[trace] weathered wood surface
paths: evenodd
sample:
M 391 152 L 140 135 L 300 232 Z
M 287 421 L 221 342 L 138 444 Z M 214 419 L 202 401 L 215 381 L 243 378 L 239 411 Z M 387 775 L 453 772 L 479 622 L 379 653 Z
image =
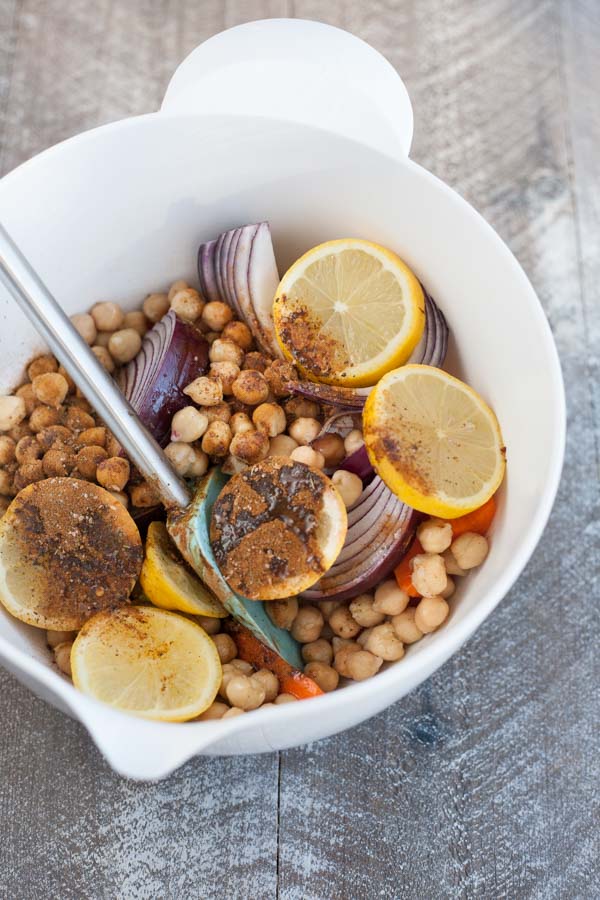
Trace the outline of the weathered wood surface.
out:
M 80 727 L 39 701 L 0 671 L 0 898 L 10 900 L 126 898 L 340 900 L 348 898 L 592 900 L 600 892 L 599 840 L 600 802 L 598 629 L 600 376 L 600 6 L 596 0 L 477 0 L 199 0 L 0 0 L 0 173 L 44 148 L 92 125 L 156 108 L 175 64 L 197 43 L 225 26 L 273 14 L 322 19 L 350 29 L 383 51 L 405 77 L 416 112 L 415 158 L 458 189 L 483 212 L 521 260 L 545 306 L 561 352 L 568 395 L 570 425 L 566 465 L 559 498 L 542 543 L 516 588 L 465 648 L 419 690 L 368 724 L 315 746 L 251 759 L 193 761 L 159 786 L 140 786 L 122 781 L 108 770 Z

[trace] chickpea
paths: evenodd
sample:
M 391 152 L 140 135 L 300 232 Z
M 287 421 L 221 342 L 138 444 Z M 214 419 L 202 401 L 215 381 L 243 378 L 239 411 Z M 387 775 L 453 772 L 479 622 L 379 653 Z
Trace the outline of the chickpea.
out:
M 248 468 L 247 464 L 233 456 L 230 453 L 222 463 L 221 466 L 221 471 L 225 474 L 234 475 L 246 470 Z
M 106 428 L 102 426 L 93 426 L 95 427 L 88 428 L 80 432 L 77 438 L 78 443 L 84 446 L 91 446 L 104 447 L 106 443 Z
M 145 335 L 149 327 L 147 319 L 142 310 L 135 310 L 125 314 L 123 325 L 125 329 L 135 329 L 142 338 Z
M 436 522 L 430 519 L 422 523 L 417 530 L 417 536 L 425 553 L 431 553 L 440 554 L 449 548 L 452 542 L 452 527 L 450 523 L 446 523 Z
M 317 469 L 323 469 L 325 464 L 324 458 L 322 454 L 307 446 L 298 446 L 290 453 L 290 458 L 295 461 Z
M 69 387 L 65 378 L 58 373 L 48 373 L 36 376 L 32 384 L 33 391 L 37 399 L 44 404 L 56 408 L 60 407 L 68 393 Z
M 292 597 L 284 600 L 272 601 L 265 603 L 265 608 L 268 615 L 275 626 L 286 630 L 290 630 L 298 613 L 299 607 L 297 598 Z
M 14 487 L 13 480 L 9 472 L 4 469 L 0 469 L 0 496 L 13 497 L 16 492 Z M 24 488 L 25 484 L 22 485 Z M 43 478 L 43 471 L 42 476 Z
M 231 707 L 223 714 L 222 719 L 227 719 L 235 717 L 244 714 L 244 710 L 240 708 L 236 707 Z
M 31 414 L 29 420 L 29 425 L 32 431 L 36 433 L 41 431 L 48 427 L 56 425 L 59 423 L 61 416 L 60 410 L 50 408 L 43 406 L 38 406 Z M 0 423 L 0 431 L 2 430 Z M 1 407 L 1 399 L 0 404 Z
M 329 624 L 335 634 L 342 638 L 351 639 L 356 637 L 361 632 L 361 627 L 353 617 L 348 606 L 341 605 L 331 613 L 329 620 Z
M 314 449 L 322 453 L 325 459 L 325 465 L 329 468 L 339 465 L 346 456 L 343 440 L 340 435 L 333 433 L 327 433 L 313 440 L 311 445 Z
M 32 462 L 24 464 L 18 469 L 14 476 L 14 490 L 19 491 L 30 484 L 43 480 L 45 476 L 41 459 Z
M 207 471 L 209 467 L 209 459 L 207 454 L 195 447 L 193 447 L 194 459 L 189 468 L 187 473 L 188 477 L 197 478 L 202 477 Z
M 399 587 L 395 579 L 390 579 L 381 583 L 375 591 L 374 600 L 374 609 L 386 615 L 394 616 L 403 612 L 409 604 L 410 598 L 408 594 Z
M 275 704 L 278 705 L 286 704 L 292 702 L 296 702 L 298 698 L 297 698 L 291 694 L 285 692 L 278 695 L 274 701 Z
M 96 471 L 96 478 L 99 484 L 108 490 L 115 491 L 122 491 L 128 482 L 130 477 L 130 465 L 128 461 L 121 457 L 111 457 L 100 462 Z
M 105 449 L 99 446 L 85 446 L 76 454 L 76 468 L 83 478 L 90 480 L 96 479 L 96 470 L 101 462 L 107 460 L 108 455 Z
M 279 681 L 276 675 L 268 669 L 263 668 L 252 674 L 250 677 L 252 681 L 258 683 L 263 689 L 265 693 L 265 700 L 269 702 L 273 701 L 277 696 L 279 692 Z
M 374 608 L 374 598 L 369 594 L 363 594 L 354 598 L 350 603 L 349 610 L 355 622 L 363 628 L 370 628 L 383 622 L 385 618 L 384 614 Z
M 244 710 L 252 710 L 257 708 L 265 701 L 265 691 L 263 685 L 243 674 L 239 674 L 234 676 L 229 680 L 225 690 L 228 701 L 234 706 Z
M 255 431 L 251 432 L 243 432 L 234 435 L 229 448 L 232 456 L 250 465 L 252 465 L 266 458 L 269 450 L 269 440 L 262 432 Z
M 236 657 L 237 653 L 237 646 L 229 634 L 221 633 L 212 637 L 222 664 L 228 663 Z
M 71 322 L 77 331 L 86 343 L 91 346 L 95 343 L 97 335 L 97 328 L 93 317 L 88 314 L 77 314 L 72 316 L 71 317 Z
M 219 701 L 214 701 L 202 714 L 197 717 L 196 721 L 205 721 L 221 719 L 231 708 L 226 704 Z
M 290 425 L 288 431 L 291 437 L 301 445 L 307 445 L 316 439 L 321 429 L 321 425 L 315 418 L 299 417 Z
M 105 331 L 101 331 L 97 333 L 97 334 L 94 346 L 102 347 L 108 349 L 109 344 L 112 337 L 115 332 Z
M 449 611 L 449 606 L 444 598 L 439 597 L 423 597 L 416 608 L 415 615 L 415 625 L 424 633 L 429 633 L 435 630 L 444 622 L 448 615 Z
M 369 628 L 364 629 L 361 633 L 357 638 L 356 641 L 360 646 L 360 647 L 364 649 L 369 638 L 369 637 L 373 630 L 374 626 Z
M 175 443 L 179 442 L 190 443 L 199 439 L 203 436 L 207 429 L 209 424 L 208 417 L 193 406 L 187 406 L 178 411 L 173 417 L 171 425 L 171 442 Z
M 56 373 L 58 370 L 58 361 L 50 354 L 40 356 L 33 360 L 29 365 L 27 369 L 27 374 L 31 382 L 39 375 L 51 373 Z
M 37 433 L 37 441 L 44 451 L 54 448 L 60 449 L 71 445 L 73 436 L 71 431 L 64 426 L 58 425 L 53 425 Z
M 200 376 L 190 383 L 182 392 L 190 397 L 197 405 L 208 407 L 215 406 L 223 401 L 223 390 L 220 380 L 205 376 Z
M 72 676 L 70 656 L 73 645 L 73 641 L 70 641 L 59 644 L 54 648 L 55 660 L 57 665 L 61 672 L 70 677 Z
M 404 648 L 402 643 L 398 638 L 393 626 L 391 622 L 387 622 L 373 628 L 373 630 L 366 643 L 366 649 L 376 656 L 388 661 L 396 661 L 402 658 L 404 654 Z
M 38 401 L 33 390 L 32 384 L 24 384 L 15 391 L 15 396 L 20 397 L 24 401 L 26 409 L 26 415 L 30 415 L 38 405 Z
M 344 440 L 344 446 L 346 455 L 348 456 L 357 451 L 360 447 L 364 445 L 364 440 L 362 431 L 358 429 L 351 430 Z
M 6 465 L 12 463 L 16 457 L 16 448 L 17 444 L 13 439 L 6 435 L 0 435 L 0 465 Z
M 335 652 L 333 664 L 334 669 L 341 675 L 345 677 L 350 677 L 348 665 L 350 657 L 356 653 L 361 652 L 361 646 L 352 641 L 346 642 L 340 647 Z
M 210 456 L 223 457 L 227 455 L 232 441 L 232 436 L 230 428 L 227 423 L 220 421 L 213 421 L 209 426 L 202 439 L 202 450 Z
M 70 407 L 67 411 L 64 421 L 65 426 L 73 432 L 78 433 L 95 427 L 95 420 L 90 414 L 77 407 Z
M 365 680 L 375 675 L 379 670 L 383 662 L 382 658 L 373 654 L 367 650 L 361 650 L 349 656 L 347 663 L 348 677 L 356 681 L 360 681 Z
M 305 418 L 312 418 L 316 419 L 319 415 L 320 411 L 319 405 L 315 402 L 301 397 L 293 397 L 285 403 L 284 407 L 286 414 L 290 419 Z
M 180 291 L 187 289 L 188 285 L 186 281 L 182 279 L 178 279 L 172 283 L 167 296 L 169 303 L 170 303 L 175 295 Z
M 467 571 L 459 566 L 450 548 L 442 554 L 444 561 L 447 574 L 454 576 L 464 576 Z
M 114 373 L 116 367 L 113 359 L 107 348 L 99 345 L 96 345 L 91 348 L 98 361 L 109 374 Z
M 240 373 L 240 369 L 235 363 L 229 362 L 218 362 L 212 364 L 209 371 L 209 375 L 214 378 L 218 379 L 221 383 L 224 396 L 231 396 L 233 392 L 233 385 Z
M 253 340 L 252 333 L 246 324 L 240 321 L 231 321 L 225 325 L 222 334 L 224 339 L 233 342 L 244 351 L 250 350 Z M 237 365 L 241 365 L 241 361 Z
M 127 509 L 129 506 L 129 497 L 125 492 L 121 491 L 109 491 L 108 493 L 125 508 Z
M 455 590 L 455 583 L 453 579 L 448 576 L 447 579 L 447 585 L 444 591 L 442 591 L 440 595 L 445 599 L 449 598 L 454 594 Z
M 416 607 L 412 606 L 408 606 L 403 612 L 395 616 L 391 619 L 391 623 L 398 638 L 403 644 L 411 644 L 419 640 L 423 637 L 423 633 L 415 622 Z
M 316 641 L 320 636 L 324 621 L 322 614 L 316 607 L 308 605 L 300 608 L 295 618 L 291 628 L 291 634 L 299 643 L 308 643 Z
M 76 390 L 76 386 L 74 381 L 66 370 L 62 365 L 59 365 L 58 371 L 65 379 L 67 381 L 69 394 L 73 394 Z
M 170 306 L 177 316 L 185 321 L 194 322 L 201 316 L 205 303 L 197 291 L 191 288 L 185 288 L 175 293 L 171 299 Z
M 253 370 L 264 374 L 271 363 L 264 355 L 259 352 L 254 351 L 252 352 L 246 353 L 242 366 L 242 370 Z
M 48 630 L 46 633 L 46 638 L 48 646 L 52 649 L 63 643 L 73 642 L 76 636 L 77 632 L 73 631 L 56 631 Z
M 221 629 L 221 619 L 216 617 L 200 616 L 201 615 L 195 617 L 197 624 L 200 625 L 207 634 L 213 636 L 219 633 Z
M 239 369 L 244 358 L 244 352 L 237 344 L 230 340 L 219 338 L 212 343 L 209 353 L 209 358 L 212 363 L 223 362 L 227 362 L 235 364 Z
M 339 683 L 339 674 L 332 666 L 327 663 L 317 660 L 307 662 L 307 664 L 304 668 L 304 673 L 315 682 L 326 693 L 330 692 L 336 689 Z
M 316 640 L 305 644 L 301 647 L 302 656 L 305 662 L 311 662 L 316 661 L 330 664 L 333 658 L 333 650 L 331 644 L 326 640 L 320 638 Z
M 33 433 L 26 420 L 12 428 L 7 432 L 8 436 L 12 438 L 16 443 L 23 437 L 27 436 L 31 436 Z
M 122 328 L 124 320 L 124 313 L 118 304 L 106 301 L 95 304 L 91 311 L 91 315 L 98 331 L 115 331 Z
M 240 672 L 249 676 L 254 672 L 253 666 L 248 662 L 239 658 L 233 659 L 231 665 Z
M 412 578 L 412 582 L 416 591 L 423 596 L 436 596 L 446 588 L 447 578 L 445 566 L 443 558 L 437 554 L 426 553 L 417 555 L 411 560 Z
M 246 413 L 238 412 L 233 415 L 229 423 L 233 435 L 255 431 L 254 426 L 250 418 Z
M 266 401 L 269 393 L 268 385 L 264 377 L 261 373 L 254 370 L 243 370 L 233 384 L 232 391 L 235 398 L 242 402 L 251 406 L 256 406 Z
M 0 396 L 0 432 L 6 432 L 22 422 L 26 415 L 26 404 L 22 397 L 10 396 Z
M 344 601 L 335 599 L 325 600 L 319 602 L 319 607 L 327 623 L 330 617 L 334 610 L 341 606 Z
M 279 434 L 271 439 L 269 443 L 269 456 L 290 456 L 293 451 L 298 448 L 297 442 L 285 434 Z
M 222 332 L 225 327 L 233 318 L 233 313 L 231 309 L 227 304 L 220 301 L 212 301 L 205 304 L 202 314 L 202 322 L 210 331 Z
M 111 355 L 116 362 L 122 365 L 127 363 L 136 357 L 140 350 L 142 345 L 142 339 L 138 331 L 132 328 L 124 328 L 113 333 L 108 344 L 108 349 Z
M 169 443 L 165 449 L 164 452 L 176 472 L 181 476 L 187 475 L 188 471 L 194 460 L 194 451 L 190 444 L 179 442 L 177 443 Z
M 44 474 L 48 477 L 65 477 L 70 475 L 76 465 L 76 457 L 72 450 L 65 448 L 49 449 L 43 456 L 42 462 Z
M 489 545 L 486 537 L 474 532 L 465 532 L 453 541 L 451 547 L 451 552 L 460 568 L 467 571 L 482 564 L 489 552 Z
M 133 506 L 139 508 L 150 508 L 159 504 L 159 498 L 153 486 L 146 482 L 132 486 L 129 491 L 130 499 Z
M 265 433 L 268 437 L 273 438 L 283 433 L 286 428 L 286 419 L 284 410 L 278 404 L 270 403 L 263 403 L 255 408 L 252 416 L 252 420 L 257 430 Z
M 264 374 L 271 390 L 276 398 L 282 398 L 290 395 L 289 383 L 298 380 L 298 374 L 296 369 L 293 364 L 288 361 L 281 359 L 274 359 L 266 370 Z
M 362 481 L 356 474 L 340 469 L 332 474 L 332 482 L 341 496 L 346 508 L 350 508 L 357 502 L 363 491 L 363 485 Z
M 170 305 L 169 299 L 167 293 L 154 293 L 147 296 L 143 303 L 143 312 L 147 319 L 152 323 L 160 321 L 163 317 L 169 311 Z

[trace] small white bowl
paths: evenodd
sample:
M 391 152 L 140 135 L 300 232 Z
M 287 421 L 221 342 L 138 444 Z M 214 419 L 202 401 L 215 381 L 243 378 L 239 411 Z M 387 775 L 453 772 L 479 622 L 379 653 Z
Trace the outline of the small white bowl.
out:
M 222 722 L 163 724 L 130 718 L 80 694 L 54 668 L 42 632 L 24 626 L 0 609 L 0 661 L 37 694 L 82 721 L 113 768 L 137 780 L 161 778 L 195 754 L 246 754 L 293 746 L 336 733 L 369 718 L 417 686 L 456 651 L 498 604 L 522 571 L 542 534 L 559 482 L 564 449 L 565 409 L 560 367 L 552 336 L 536 295 L 517 261 L 490 226 L 449 187 L 408 158 L 413 116 L 403 84 L 386 61 L 361 41 L 330 26 L 289 20 L 271 20 L 231 29 L 194 51 L 174 76 L 161 112 L 111 124 L 70 139 L 27 162 L 0 181 L 1 220 L 68 312 L 82 311 L 98 300 L 110 299 L 134 309 L 147 293 L 166 288 L 176 278 L 196 279 L 195 261 L 198 244 L 228 227 L 265 219 L 270 220 L 281 271 L 311 245 L 344 235 L 366 237 L 395 249 L 417 273 L 444 311 L 453 335 L 448 366 L 482 393 L 499 416 L 508 452 L 508 469 L 486 563 L 460 583 L 447 624 L 409 649 L 404 659 L 376 677 L 312 701 L 257 712 Z M 7 296 L 0 293 L 0 393 L 17 386 L 27 362 L 42 348 L 33 330 Z

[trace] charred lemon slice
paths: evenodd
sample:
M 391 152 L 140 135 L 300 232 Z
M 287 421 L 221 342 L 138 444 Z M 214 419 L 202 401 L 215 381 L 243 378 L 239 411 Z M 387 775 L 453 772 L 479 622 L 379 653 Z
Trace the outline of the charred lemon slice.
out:
M 220 493 L 212 508 L 210 531 L 211 545 L 222 575 L 234 591 L 252 600 L 272 600 L 290 597 L 310 587 L 332 566 L 344 543 L 347 530 L 346 510 L 342 498 L 331 482 L 321 471 L 284 457 L 271 457 L 232 478 Z

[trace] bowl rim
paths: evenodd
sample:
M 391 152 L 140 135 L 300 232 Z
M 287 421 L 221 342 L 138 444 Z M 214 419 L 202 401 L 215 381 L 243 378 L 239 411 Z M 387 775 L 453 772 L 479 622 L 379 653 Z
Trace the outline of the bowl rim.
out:
M 496 231 L 470 203 L 442 180 L 408 157 L 389 156 L 369 147 L 370 152 L 396 164 L 414 169 L 420 177 L 430 181 L 434 189 L 445 194 L 448 202 L 474 218 L 479 228 L 488 233 L 522 285 L 523 294 L 537 320 L 537 332 L 547 360 L 546 387 L 551 399 L 555 428 L 548 465 L 548 476 L 534 515 L 528 524 L 524 539 L 502 575 L 460 622 L 449 620 L 428 645 L 417 654 L 408 653 L 403 659 L 401 668 L 391 665 L 375 678 L 347 685 L 343 689 L 312 699 L 320 705 L 286 704 L 284 709 L 255 710 L 251 717 L 242 716 L 229 720 L 212 720 L 205 722 L 168 723 L 138 719 L 84 695 L 49 665 L 38 660 L 0 634 L 0 657 L 60 698 L 87 728 L 96 742 L 101 743 L 93 730 L 94 713 L 102 711 L 130 723 L 134 720 L 145 732 L 166 729 L 171 736 L 180 735 L 183 728 L 188 736 L 196 735 L 196 741 L 185 741 L 186 751 L 175 763 L 164 765 L 164 775 L 212 743 L 217 743 L 226 736 L 262 725 L 276 714 L 278 724 L 295 722 L 317 710 L 323 714 L 365 701 L 376 693 L 393 695 L 402 681 L 417 686 L 461 647 L 504 598 L 524 570 L 542 535 L 549 518 L 559 486 L 566 444 L 566 404 L 563 378 L 558 352 L 549 323 L 534 289 L 517 259 Z M 18 177 L 42 159 L 59 154 L 64 146 L 87 143 L 105 132 L 136 127 L 140 122 L 159 118 L 172 124 L 181 121 L 198 120 L 198 114 L 170 114 L 166 116 L 153 112 L 101 125 L 65 139 L 25 161 L 0 179 L 0 187 Z M 292 127 L 332 137 L 326 130 L 303 124 Z M 256 122 L 255 116 L 200 116 L 219 120 L 246 119 Z M 336 140 L 364 148 L 359 142 L 335 134 Z M 263 117 L 268 122 L 289 125 L 282 120 Z M 365 703 L 366 719 L 375 714 Z

